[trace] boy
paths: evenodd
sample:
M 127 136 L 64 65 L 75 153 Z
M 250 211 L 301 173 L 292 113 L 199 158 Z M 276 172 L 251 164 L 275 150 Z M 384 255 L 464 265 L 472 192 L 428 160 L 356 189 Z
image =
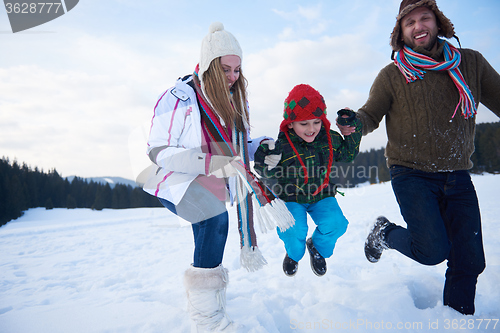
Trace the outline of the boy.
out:
M 336 185 L 329 182 L 333 161 L 350 162 L 358 155 L 361 136 L 361 124 L 354 111 L 344 109 L 339 111 L 338 124 L 353 126 L 356 131 L 344 138 L 338 133 L 330 129 L 330 123 L 326 116 L 326 106 L 322 95 L 309 85 L 299 84 L 292 89 L 285 101 L 284 118 L 280 126 L 280 132 L 275 145 L 262 143 L 255 154 L 255 169 L 262 177 L 271 179 L 276 182 L 272 188 L 273 192 L 283 200 L 295 219 L 295 226 L 283 232 L 277 230 L 280 239 L 284 242 L 286 253 L 283 263 L 284 273 L 288 276 L 296 275 L 298 263 L 304 255 L 306 246 L 310 254 L 312 271 L 318 276 L 324 275 L 327 269 L 325 259 L 332 255 L 337 239 L 345 233 L 348 223 L 335 199 Z M 306 240 L 308 230 L 307 221 L 307 212 L 317 226 L 311 238 Z

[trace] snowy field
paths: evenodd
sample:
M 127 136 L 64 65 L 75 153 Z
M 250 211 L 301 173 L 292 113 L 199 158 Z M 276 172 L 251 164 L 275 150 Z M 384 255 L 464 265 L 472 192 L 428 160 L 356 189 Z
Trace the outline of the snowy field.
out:
M 23 217 L 0 228 L 0 333 L 189 332 L 190 327 L 182 279 L 184 271 L 191 262 L 193 242 L 190 227 L 163 208 L 143 208 L 139 209 L 94 211 L 85 209 L 34 209 L 27 211 Z M 298 274 L 292 278 L 284 276 L 281 266 L 285 251 L 275 232 L 258 233 L 259 246 L 268 262 L 266 268 L 251 274 L 240 267 L 237 227 L 233 208 L 230 232 L 223 264 L 230 270 L 230 282 L 227 292 L 227 310 L 230 317 L 244 326 L 247 332 L 320 332 L 339 331 L 378 332 L 500 332 L 500 208 L 499 199 L 500 175 L 473 176 L 481 207 L 487 268 L 478 281 L 475 316 L 463 316 L 442 304 L 442 291 L 446 264 L 430 267 L 418 265 L 394 251 L 385 251 L 379 264 L 371 264 L 364 258 L 363 243 L 376 216 L 384 215 L 394 222 L 404 226 L 390 183 L 367 186 L 346 190 L 346 197 L 338 197 L 339 203 L 350 223 L 347 233 L 339 239 L 333 256 L 327 260 L 329 272 L 323 277 L 317 277 L 311 272 L 308 254 L 300 262 Z

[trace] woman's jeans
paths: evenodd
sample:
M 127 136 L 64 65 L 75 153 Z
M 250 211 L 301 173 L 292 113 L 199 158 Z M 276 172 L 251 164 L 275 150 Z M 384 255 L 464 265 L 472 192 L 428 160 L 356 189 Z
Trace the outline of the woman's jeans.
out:
M 293 216 L 295 220 L 295 225 L 282 233 L 277 227 L 278 236 L 284 243 L 286 252 L 290 258 L 298 262 L 305 255 L 306 239 L 308 231 L 307 214 L 309 214 L 316 225 L 315 230 L 312 235 L 312 240 L 315 247 L 324 258 L 329 258 L 333 253 L 337 239 L 345 233 L 347 229 L 348 223 L 341 210 L 335 197 L 329 197 L 315 203 L 309 204 L 301 204 L 294 202 L 285 202 L 286 206 Z
M 436 265 L 447 259 L 448 265 L 444 290 L 444 304 L 449 306 L 464 314 L 473 314 L 475 293 L 478 275 L 485 269 L 485 258 L 483 249 L 480 214 L 477 196 L 468 171 L 461 171 L 429 173 L 401 166 L 391 166 L 391 180 L 393 189 L 400 207 L 401 213 L 407 225 L 407 229 L 397 226 L 387 227 L 385 234 L 385 241 L 389 247 L 424 265 Z
M 222 263 L 223 255 L 228 233 L 228 224 L 229 218 L 225 203 L 216 198 L 212 193 L 196 182 L 192 182 L 181 201 L 176 205 L 165 199 L 159 198 L 160 202 L 167 208 L 175 214 L 184 219 L 192 223 L 192 227 L 195 247 L 194 251 L 193 266 L 201 268 L 214 268 L 218 266 Z

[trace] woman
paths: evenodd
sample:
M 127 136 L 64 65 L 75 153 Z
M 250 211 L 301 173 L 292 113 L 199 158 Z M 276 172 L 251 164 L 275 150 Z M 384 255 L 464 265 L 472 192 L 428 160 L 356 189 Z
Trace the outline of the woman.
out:
M 244 231 L 248 231 L 242 237 L 242 247 L 249 253 L 243 261 L 251 271 L 266 262 L 259 254 L 253 229 L 251 202 L 238 174 L 245 173 L 249 162 L 264 137 L 254 140 L 248 140 L 249 117 L 246 99 L 246 81 L 241 70 L 242 51 L 238 42 L 231 33 L 226 31 L 221 23 L 216 22 L 210 26 L 209 33 L 202 41 L 200 61 L 194 73 L 178 80 L 175 85 L 160 96 L 154 110 L 147 151 L 150 158 L 158 167 L 155 173 L 145 184 L 144 190 L 157 197 L 164 206 L 182 218 L 192 223 L 195 246 L 193 264 L 185 271 L 184 281 L 188 297 L 189 309 L 194 326 L 201 330 L 232 330 L 234 325 L 225 313 L 225 292 L 228 280 L 228 271 L 221 265 L 228 232 L 228 214 L 225 203 L 227 197 L 233 198 L 237 193 L 239 223 L 245 223 Z

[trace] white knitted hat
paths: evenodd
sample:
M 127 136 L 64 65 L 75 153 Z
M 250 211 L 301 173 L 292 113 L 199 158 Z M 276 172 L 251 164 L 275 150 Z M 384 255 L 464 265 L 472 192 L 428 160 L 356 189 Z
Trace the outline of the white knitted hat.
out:
M 242 50 L 236 38 L 229 32 L 225 30 L 223 24 L 219 22 L 215 22 L 210 25 L 208 35 L 206 35 L 202 41 L 198 75 L 201 81 L 203 78 L 203 74 L 208 68 L 213 59 L 227 55 L 238 55 L 242 61 Z

